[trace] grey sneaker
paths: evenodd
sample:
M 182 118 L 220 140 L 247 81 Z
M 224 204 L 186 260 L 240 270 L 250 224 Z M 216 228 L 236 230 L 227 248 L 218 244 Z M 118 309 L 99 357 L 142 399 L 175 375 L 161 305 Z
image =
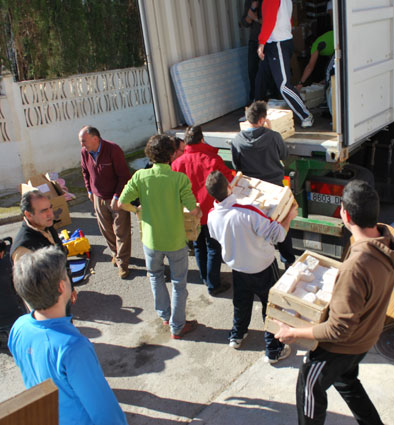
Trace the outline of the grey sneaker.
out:
M 314 123 L 314 119 L 312 114 L 310 113 L 308 117 L 304 119 L 301 123 L 301 127 L 303 128 L 307 128 L 312 127 Z
M 241 339 L 231 338 L 230 341 L 229 346 L 235 349 L 239 349 L 241 346 L 243 341 L 247 336 L 249 334 L 245 333 Z
M 291 348 L 290 346 L 286 344 L 283 348 L 278 358 L 274 359 L 269 358 L 267 355 L 264 357 L 264 361 L 265 363 L 274 364 L 281 360 L 282 360 L 288 357 L 291 353 Z

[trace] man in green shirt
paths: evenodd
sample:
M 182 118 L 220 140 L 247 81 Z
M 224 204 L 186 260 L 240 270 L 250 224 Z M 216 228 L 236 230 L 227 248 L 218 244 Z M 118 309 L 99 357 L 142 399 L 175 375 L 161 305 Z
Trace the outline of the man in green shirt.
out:
M 186 288 L 188 267 L 188 249 L 186 243 L 186 235 L 184 225 L 183 207 L 187 208 L 191 214 L 200 218 L 201 212 L 192 193 L 190 180 L 185 174 L 172 171 L 169 164 L 176 150 L 174 140 L 166 135 L 155 135 L 150 138 L 145 149 L 145 154 L 153 164 L 152 168 L 138 170 L 125 186 L 119 199 L 119 206 L 125 210 L 136 211 L 130 202 L 139 198 L 141 206 L 142 239 L 147 268 L 150 278 L 156 311 L 166 325 L 170 325 L 172 339 L 179 339 L 186 333 L 192 331 L 197 325 L 197 321 L 185 321 L 185 314 L 186 301 L 188 293 Z M 165 282 L 164 269 L 164 257 L 168 258 L 171 273 L 172 289 L 172 306 Z

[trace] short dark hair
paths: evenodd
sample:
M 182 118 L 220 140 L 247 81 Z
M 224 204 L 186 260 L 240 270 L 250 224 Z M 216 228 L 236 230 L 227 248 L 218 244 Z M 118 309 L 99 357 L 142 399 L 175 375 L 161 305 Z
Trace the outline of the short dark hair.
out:
M 352 180 L 344 188 L 342 200 L 344 208 L 349 214 L 352 221 L 358 226 L 362 228 L 373 228 L 377 223 L 380 210 L 380 205 L 379 196 L 375 189 L 367 182 L 360 180 Z
M 262 101 L 254 101 L 246 110 L 246 120 L 252 124 L 256 125 L 261 118 L 266 118 L 267 114 L 267 106 L 266 102 Z
M 84 135 L 86 133 L 92 136 L 96 136 L 101 139 L 101 137 L 100 133 L 98 129 L 92 126 L 86 126 L 82 128 L 83 132 Z
M 208 175 L 205 185 L 207 190 L 210 195 L 218 201 L 221 202 L 228 197 L 228 182 L 225 176 L 219 171 L 215 170 Z
M 149 139 L 147 144 L 145 148 L 145 154 L 151 162 L 156 163 L 169 163 L 171 160 L 171 158 L 175 151 L 175 142 L 172 137 L 166 135 L 162 135 L 158 134 L 153 136 Z
M 13 272 L 13 279 L 16 291 L 29 305 L 33 310 L 45 310 L 56 304 L 60 295 L 59 290 L 59 281 L 67 279 L 66 262 L 66 254 L 57 247 L 52 246 L 39 249 L 31 253 L 27 253 L 15 262 Z
M 187 145 L 191 145 L 200 143 L 203 138 L 203 134 L 202 131 L 201 126 L 197 125 L 198 126 L 193 126 L 187 127 L 186 131 L 185 132 L 184 141 Z
M 42 192 L 36 189 L 33 189 L 33 190 L 26 192 L 23 194 L 21 199 L 20 206 L 21 211 L 24 215 L 25 211 L 27 211 L 33 214 L 34 214 L 34 211 L 32 205 L 32 201 L 35 199 L 40 199 L 44 198 L 49 199 Z
M 180 146 L 180 143 L 183 142 L 184 142 L 181 138 L 177 137 L 172 137 L 172 138 L 174 141 L 176 150 L 178 150 Z

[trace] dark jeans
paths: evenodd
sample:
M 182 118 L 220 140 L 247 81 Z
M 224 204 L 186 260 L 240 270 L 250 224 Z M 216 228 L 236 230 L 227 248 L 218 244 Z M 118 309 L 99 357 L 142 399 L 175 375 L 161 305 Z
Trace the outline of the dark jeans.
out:
M 255 82 L 259 66 L 259 62 L 260 60 L 257 53 L 258 45 L 258 41 L 253 40 L 249 40 L 248 47 L 248 74 L 250 86 L 249 99 L 249 103 L 252 103 L 255 98 Z
M 253 274 L 249 274 L 233 270 L 233 296 L 234 314 L 233 327 L 230 334 L 230 338 L 241 339 L 245 333 L 247 333 L 251 318 L 254 298 L 257 294 L 262 304 L 262 313 L 263 319 L 265 319 L 267 306 L 269 289 L 273 286 L 279 277 L 278 267 L 275 260 L 269 267 L 261 272 Z M 273 359 L 278 357 L 284 346 L 279 340 L 275 339 L 273 333 L 265 332 L 265 341 L 266 355 Z
M 348 405 L 359 425 L 383 425 L 379 415 L 364 389 L 358 378 L 359 363 L 365 357 L 366 353 L 356 355 L 331 353 L 319 347 L 314 351 L 309 353 L 309 358 L 300 368 L 297 384 L 297 399 L 298 425 L 323 425 L 325 421 L 327 405 L 327 396 L 326 392 L 329 387 L 333 385 Z
M 196 241 L 193 242 L 194 250 L 196 261 L 200 271 L 201 280 L 207 285 L 209 292 L 221 286 L 220 275 L 220 271 L 222 259 L 221 254 L 221 246 L 216 240 L 210 237 L 209 231 L 207 225 L 201 225 L 201 231 Z

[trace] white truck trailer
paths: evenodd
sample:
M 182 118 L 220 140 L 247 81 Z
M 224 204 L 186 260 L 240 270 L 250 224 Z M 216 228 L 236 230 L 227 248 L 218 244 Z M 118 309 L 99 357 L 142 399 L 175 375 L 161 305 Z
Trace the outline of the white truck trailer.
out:
M 300 206 L 299 215 L 292 225 L 293 245 L 301 250 L 308 248 L 336 258 L 342 258 L 346 241 L 344 229 L 338 216 L 338 207 L 343 186 L 349 178 L 359 177 L 371 180 L 371 173 L 359 166 L 347 163 L 353 158 L 364 157 L 362 162 L 385 181 L 381 186 L 383 196 L 390 200 L 394 199 L 391 181 L 394 171 L 391 166 L 394 136 L 394 0 L 333 0 L 333 22 L 335 53 L 335 89 L 333 99 L 333 120 L 337 123 L 334 131 L 328 122 L 307 131 L 297 130 L 294 136 L 286 139 L 290 155 L 285 167 L 291 178 L 291 186 Z M 244 4 L 244 0 L 138 0 L 158 131 L 165 132 L 182 129 L 183 122 L 170 74 L 170 67 L 181 62 L 245 46 L 249 40 L 247 30 L 240 27 L 239 22 Z M 229 159 L 229 145 L 236 134 L 240 111 L 221 120 L 215 120 L 203 126 L 204 136 L 208 143 L 223 149 L 222 154 Z M 295 0 L 295 4 L 312 4 L 306 0 Z M 319 5 L 328 2 L 323 0 L 314 4 Z

